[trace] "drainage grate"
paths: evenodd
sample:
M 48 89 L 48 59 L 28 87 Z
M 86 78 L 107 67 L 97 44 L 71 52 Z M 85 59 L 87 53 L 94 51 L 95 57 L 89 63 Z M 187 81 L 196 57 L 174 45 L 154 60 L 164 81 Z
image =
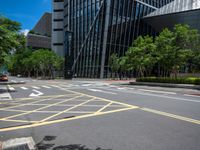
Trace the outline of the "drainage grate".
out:
M 3 150 L 36 150 L 35 146 L 35 142 L 33 141 L 32 137 L 29 137 L 25 138 L 21 138 L 13 139 L 3 142 Z
M 30 150 L 28 145 L 26 144 L 24 145 L 20 145 L 12 147 L 2 149 L 5 150 Z

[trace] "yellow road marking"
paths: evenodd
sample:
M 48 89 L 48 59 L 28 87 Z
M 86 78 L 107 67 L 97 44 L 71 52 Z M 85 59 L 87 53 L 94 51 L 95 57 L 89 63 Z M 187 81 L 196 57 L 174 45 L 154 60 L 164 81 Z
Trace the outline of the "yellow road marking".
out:
M 71 118 L 57 119 L 59 120 L 45 121 L 41 122 L 39 121 L 35 123 L 29 124 L 31 125 L 27 125 L 12 127 L 4 128 L 0 129 L 0 132 L 16 130 L 20 129 L 24 129 L 29 128 L 41 126 L 54 124 L 55 123 L 59 123 L 72 120 L 80 119 L 90 117 L 98 116 L 106 114 L 110 114 L 113 113 L 118 112 L 135 109 L 137 108 L 142 110 L 145 111 L 153 113 L 164 116 L 180 120 L 196 124 L 200 124 L 200 120 L 197 120 L 185 117 L 172 114 L 155 110 L 146 108 L 140 108 L 137 106 L 127 104 L 119 102 L 106 99 L 93 96 L 82 93 L 69 90 L 63 89 L 64 90 L 72 93 L 78 95 L 85 96 L 96 99 L 99 99 L 103 101 L 110 102 L 106 105 L 112 105 L 109 103 L 119 104 L 120 105 L 128 107 L 129 108 L 125 108 L 114 110 L 104 112 L 103 113 L 101 109 L 101 111 L 97 113 L 93 112 L 87 112 L 93 114 L 89 114 L 78 116 Z M 82 113 L 88 113 L 84 111 L 83 111 Z M 110 106 L 104 106 L 106 108 Z M 67 113 L 71 112 L 69 111 L 69 109 Z M 57 115 L 61 113 L 60 111 Z M 73 106 L 76 107 L 77 107 L 77 105 Z M 65 113 L 63 110 L 62 113 Z M 16 120 L 15 120 L 16 122 L 18 121 Z M 33 112 L 32 110 L 31 112 Z M 47 110 L 46 112 L 48 112 Z M 80 112 L 79 110 L 78 112 Z
M 82 107 L 101 107 L 106 106 L 101 104 L 99 105 L 87 104 Z M 46 106 L 50 104 L 31 104 L 27 103 L 26 106 Z M 56 105 L 59 106 L 66 106 L 66 107 L 70 106 L 74 106 L 74 104 L 64 104 L 60 105 Z M 119 108 L 125 107 L 126 106 L 118 105 L 112 105 L 112 107 Z M 15 110 L 16 109 L 6 109 L 6 111 L 15 111 Z M 76 100 L 74 101 L 78 101 L 80 100 Z M 16 104 L 20 104 L 22 103 L 18 103 Z M 79 101 L 81 102 L 84 100 Z M 92 100 L 95 101 L 97 100 Z M 16 110 L 17 111 L 18 111 L 20 110 Z
M 100 109 L 96 112 L 94 113 L 98 114 L 99 113 L 108 107 L 112 104 L 114 103 L 112 102 L 109 103 Z
M 160 115 L 172 118 L 184 121 L 196 124 L 200 124 L 200 120 L 197 120 L 185 117 L 173 114 L 169 113 L 156 110 L 152 109 L 144 108 L 139 108 L 144 111 L 149 112 Z
M 16 98 L 11 101 L 15 101 L 20 102 L 22 101 L 33 100 L 39 100 L 43 98 L 50 98 L 60 96 L 60 97 L 69 96 L 78 95 L 76 94 L 64 94 L 60 95 L 55 95 L 43 96 L 32 98 Z
M 9 109 L 4 110 L 2 111 L 9 112 L 27 112 L 29 111 L 21 110 Z
M 37 111 L 40 110 L 54 106 L 57 106 L 55 105 L 60 104 L 71 100 L 75 99 L 79 97 L 82 97 L 80 96 L 82 95 L 78 96 L 62 101 L 57 103 L 51 104 L 47 106 L 42 107 L 34 110 L 19 114 L 11 116 L 5 118 L 1 118 L 0 120 L 4 120 L 17 117 L 20 116 L 29 114 Z
M 60 115 L 66 112 L 76 108 L 85 104 L 95 99 L 96 98 L 91 98 L 93 99 L 90 99 L 80 104 L 74 106 L 70 108 L 60 112 L 56 114 L 46 118 L 40 121 L 41 122 L 43 122 L 55 117 Z
M 67 121 L 79 119 L 91 117 L 104 115 L 106 114 L 110 114 L 112 113 L 124 111 L 133 109 L 135 108 L 122 108 L 124 109 L 120 109 L 106 112 L 101 112 L 97 114 L 90 114 L 79 116 L 78 116 L 71 118 L 62 119 L 58 120 L 48 121 L 44 122 L 36 123 L 29 125 L 20 126 L 12 127 L 4 128 L 0 129 L 0 132 L 11 131 L 20 129 L 24 129 L 29 128 L 41 126 L 48 125 L 52 124 L 59 123 Z
M 16 105 L 16 106 L 10 106 L 10 107 L 1 108 L 0 110 L 6 110 L 6 109 L 10 109 L 10 108 L 17 108 L 17 107 L 26 106 L 26 104 L 20 104 L 20 105 Z M 32 102 L 28 104 L 34 104 L 39 102 L 43 102 L 44 101 L 50 100 L 53 99 L 52 97 L 51 99 L 48 98 L 47 99 L 37 100 L 37 101 Z M 58 97 L 61 97 L 61 96 L 58 96 Z M 55 97 L 54 97 L 55 98 Z
M 65 112 L 68 113 L 95 113 L 95 111 L 67 111 L 69 112 Z M 61 112 L 62 111 L 36 111 L 33 113 L 52 113 L 50 114 L 54 113 L 53 114 Z M 33 112 L 31 111 L 17 110 L 13 110 L 11 109 L 6 111 L 13 112 L 22 112 L 24 113 L 29 112 Z M 74 106 L 74 105 L 73 104 L 73 106 Z
M 103 100 L 101 101 L 112 102 L 116 104 L 125 105 L 123 106 L 134 108 L 138 108 L 138 106 L 131 105 L 124 103 L 119 102 L 110 100 L 103 98 L 101 98 L 90 95 L 79 92 L 77 92 L 69 90 L 64 90 L 70 92 L 77 94 L 81 94 L 86 96 L 91 97 L 98 99 L 99 99 Z
M 35 121 L 30 125 L 19 126 L 7 128 L 0 129 L 0 132 L 21 129 L 32 127 L 42 126 L 45 125 L 62 122 L 70 120 L 78 119 L 95 116 L 117 112 L 138 108 L 139 107 L 123 103 L 113 101 L 89 95 L 68 90 L 66 91 L 73 93 L 75 95 L 79 95 L 78 97 L 82 96 L 86 96 L 88 98 L 92 98 L 89 100 L 85 101 L 82 103 L 73 107 L 63 111 L 51 116 L 52 119 L 54 117 L 61 114 L 62 113 L 90 113 L 90 114 L 78 116 L 72 118 L 60 119 L 61 120 L 45 121 L 48 119 L 43 120 L 43 122 L 39 121 L 35 123 Z M 99 99 L 98 101 L 104 101 L 109 102 L 109 105 L 113 104 L 120 104 L 120 107 L 125 106 L 129 108 L 122 108 L 120 109 L 103 112 L 100 112 L 103 110 L 108 107 L 108 105 L 103 105 L 104 107 L 100 110 L 99 110 L 98 114 L 92 111 L 69 111 L 79 106 L 84 106 L 84 104 L 85 104 L 92 100 L 96 101 L 96 100 L 93 99 Z M 27 112 L 26 113 L 38 112 L 35 110 Z M 46 111 L 47 113 L 52 111 Z M 60 102 L 59 103 L 59 104 L 63 102 L 64 101 Z M 50 106 L 54 105 L 56 104 L 53 104 Z M 17 120 L 13 120 L 16 121 L 17 123 Z M 93 106 L 91 105 L 90 105 L 88 106 Z M 50 119 L 50 117 L 47 118 Z M 8 119 L 10 120 L 9 117 Z M 97 106 L 96 104 L 95 106 Z M 40 112 L 42 112 L 41 110 Z M 24 112 L 23 114 L 25 114 Z M 3 119 L 5 119 L 4 117 Z M 48 106 L 49 108 L 49 105 Z
M 128 107 L 130 107 L 134 109 L 134 108 L 138 108 L 144 111 L 148 111 L 149 112 L 158 114 L 169 117 L 180 120 L 196 124 L 200 124 L 200 120 L 197 120 L 185 117 L 172 114 L 168 113 L 155 110 L 146 108 L 140 108 L 137 106 L 135 106 L 123 103 L 110 100 L 105 99 L 103 98 L 99 98 L 105 101 L 112 102 L 122 105 L 124 105 Z M 65 90 L 67 91 L 78 94 L 78 93 L 81 94 L 91 97 L 96 97 L 94 96 L 89 95 L 79 92 L 72 91 L 70 90 Z
M 13 122 L 28 123 L 36 123 L 38 121 L 32 121 L 20 120 L 19 120 L 8 119 L 4 121 Z

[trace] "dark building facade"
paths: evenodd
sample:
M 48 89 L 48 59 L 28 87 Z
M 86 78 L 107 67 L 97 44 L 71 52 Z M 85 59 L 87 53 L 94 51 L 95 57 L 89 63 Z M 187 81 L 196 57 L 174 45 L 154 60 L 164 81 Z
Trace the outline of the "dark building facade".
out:
M 150 21 L 157 16 L 162 16 L 164 11 L 168 14 L 172 13 L 176 14 L 184 10 L 182 7 L 189 5 L 186 1 L 191 1 L 194 3 L 195 0 L 184 0 L 186 3 L 182 4 L 183 0 L 64 0 L 64 12 L 63 27 L 64 25 L 63 40 L 64 49 L 63 51 L 66 58 L 66 66 L 65 71 L 67 75 L 71 72 L 79 77 L 104 78 L 109 77 L 110 73 L 110 69 L 108 64 L 110 55 L 116 52 L 119 56 L 123 56 L 128 48 L 136 38 L 140 35 L 156 35 L 160 30 L 155 26 L 154 21 Z M 172 10 L 176 10 L 177 4 L 181 4 L 181 6 L 181 9 L 176 12 Z M 166 27 L 164 23 L 161 28 Z M 187 7 L 187 11 L 192 9 Z M 167 12 L 167 10 L 171 10 L 171 12 Z M 174 4 L 172 3 L 177 2 Z

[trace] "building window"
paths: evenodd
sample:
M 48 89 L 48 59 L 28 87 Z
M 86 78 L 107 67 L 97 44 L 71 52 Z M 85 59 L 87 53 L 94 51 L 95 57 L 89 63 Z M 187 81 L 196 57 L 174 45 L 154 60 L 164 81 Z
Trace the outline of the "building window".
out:
M 54 0 L 54 2 L 64 2 L 64 0 Z
M 63 43 L 53 43 L 54 46 L 63 46 Z
M 63 31 L 63 29 L 53 29 L 53 31 Z
M 63 19 L 55 19 L 52 21 L 57 22 L 63 21 Z
M 56 9 L 52 11 L 56 12 L 63 12 L 65 10 L 61 9 Z

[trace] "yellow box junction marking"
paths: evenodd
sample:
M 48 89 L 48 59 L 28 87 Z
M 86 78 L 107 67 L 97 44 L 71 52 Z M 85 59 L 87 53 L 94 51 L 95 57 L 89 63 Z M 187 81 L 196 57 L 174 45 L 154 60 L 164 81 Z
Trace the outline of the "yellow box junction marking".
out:
M 1 127 L 0 132 L 6 131 L 10 131 L 19 129 L 23 129 L 33 127 L 41 126 L 50 124 L 57 123 L 70 120 L 78 119 L 95 116 L 107 114 L 117 112 L 139 108 L 135 106 L 109 100 L 100 98 L 93 96 L 76 92 L 67 90 L 69 91 L 66 91 L 71 93 L 69 94 L 64 95 L 48 96 L 42 96 L 38 98 L 27 98 L 23 99 L 23 98 L 16 100 L 20 104 L 16 106 L 13 106 L 1 109 L 0 110 L 7 111 L 11 111 L 15 112 L 16 111 L 11 108 L 15 108 L 23 106 L 32 105 L 41 105 L 36 103 L 46 101 L 48 101 L 58 97 L 65 98 L 65 96 L 74 96 L 76 97 L 66 99 L 56 103 L 44 105 L 42 104 L 43 107 L 30 111 L 20 110 L 15 110 L 22 113 L 2 118 L 0 120 L 1 121 L 17 122 L 24 123 L 31 123 L 27 125 L 18 125 L 20 126 L 2 128 Z M 44 119 L 37 121 L 18 120 L 13 118 L 25 115 L 35 113 L 35 112 L 40 113 L 38 112 L 43 113 L 43 112 L 48 113 L 52 113 L 54 114 Z M 69 105 L 71 107 L 62 111 L 43 111 L 43 109 L 48 108 L 54 106 L 62 106 L 61 104 L 70 100 L 81 101 L 83 101 L 79 104 Z M 55 120 L 50 121 L 50 119 L 65 113 L 78 113 L 79 115 L 80 116 L 76 116 L 72 118 L 68 118 Z M 87 106 L 90 107 L 101 107 L 99 110 L 95 111 L 74 111 L 72 110 L 76 108 L 82 106 L 88 107 Z M 107 102 L 107 104 L 95 105 L 89 105 L 87 103 L 91 102 L 89 101 L 100 101 Z M 112 104 L 115 104 L 113 108 L 117 109 L 115 110 L 107 111 L 105 112 L 101 112 L 104 110 Z M 37 100 L 29 103 L 21 104 L 20 103 L 27 100 Z M 81 97 L 85 97 L 82 100 Z M 82 115 L 79 114 L 84 114 Z
M 197 120 L 172 114 L 155 110 L 146 108 L 140 108 L 137 106 L 127 104 L 102 98 L 97 97 L 69 90 L 65 90 L 65 91 L 73 93 L 68 95 L 72 95 L 76 96 L 74 98 L 70 98 L 66 100 L 57 103 L 46 105 L 44 107 L 30 111 L 24 111 L 24 113 L 7 117 L 0 119 L 0 120 L 18 122 L 25 122 L 30 123 L 32 124 L 18 126 L 12 127 L 0 128 L 0 132 L 10 131 L 14 130 L 23 129 L 53 124 L 73 120 L 85 118 L 98 116 L 108 114 L 135 109 L 139 109 L 144 111 L 149 112 L 168 117 L 188 122 L 196 124 L 200 124 L 200 120 Z M 42 109 L 47 108 L 54 106 L 56 106 L 65 102 L 78 98 L 82 97 L 80 96 L 84 96 L 88 98 L 90 98 L 79 104 L 69 105 L 72 106 L 72 107 L 62 111 L 42 111 Z M 57 114 L 54 114 L 42 120 L 38 121 L 15 120 L 9 119 L 12 118 L 26 114 L 30 114 L 34 112 L 43 112 L 50 113 L 54 112 Z M 98 100 L 103 101 L 108 103 L 104 105 L 99 106 L 103 107 L 96 111 L 75 111 L 73 112 L 72 109 L 82 106 L 86 106 L 88 102 L 95 100 L 94 101 Z M 71 118 L 67 118 L 54 120 L 48 120 L 55 117 L 68 112 L 68 114 L 71 110 L 73 113 L 90 113 L 83 115 L 75 116 Z M 104 111 L 106 108 L 112 107 L 112 104 L 123 106 L 123 108 L 116 107 L 114 108 L 118 108 L 116 110 Z M 42 100 L 38 100 L 37 98 L 37 102 L 44 101 Z M 34 102 L 30 102 L 32 103 L 27 103 L 30 104 L 34 104 Z M 69 96 L 67 95 L 59 95 L 62 96 Z M 6 109 L 9 111 L 9 108 Z M 55 96 L 53 97 L 51 98 L 55 98 Z M 25 99 L 20 99 L 23 100 Z
M 42 120 L 39 122 L 43 122 L 55 117 L 64 113 L 78 107 L 83 105 L 95 99 L 96 98 L 91 98 L 93 99 L 90 99 L 80 104 L 74 106 L 70 108 L 60 112 L 56 114 Z
M 62 104 L 63 103 L 77 98 L 81 96 L 82 95 L 78 96 L 77 96 L 63 101 L 51 104 L 50 105 L 39 108 L 32 111 L 30 111 L 23 113 L 11 116 L 3 118 L 0 118 L 0 120 L 4 120 L 14 118 L 20 116 L 29 114 L 37 111 L 45 109 L 50 107 L 55 106 L 58 104 Z

